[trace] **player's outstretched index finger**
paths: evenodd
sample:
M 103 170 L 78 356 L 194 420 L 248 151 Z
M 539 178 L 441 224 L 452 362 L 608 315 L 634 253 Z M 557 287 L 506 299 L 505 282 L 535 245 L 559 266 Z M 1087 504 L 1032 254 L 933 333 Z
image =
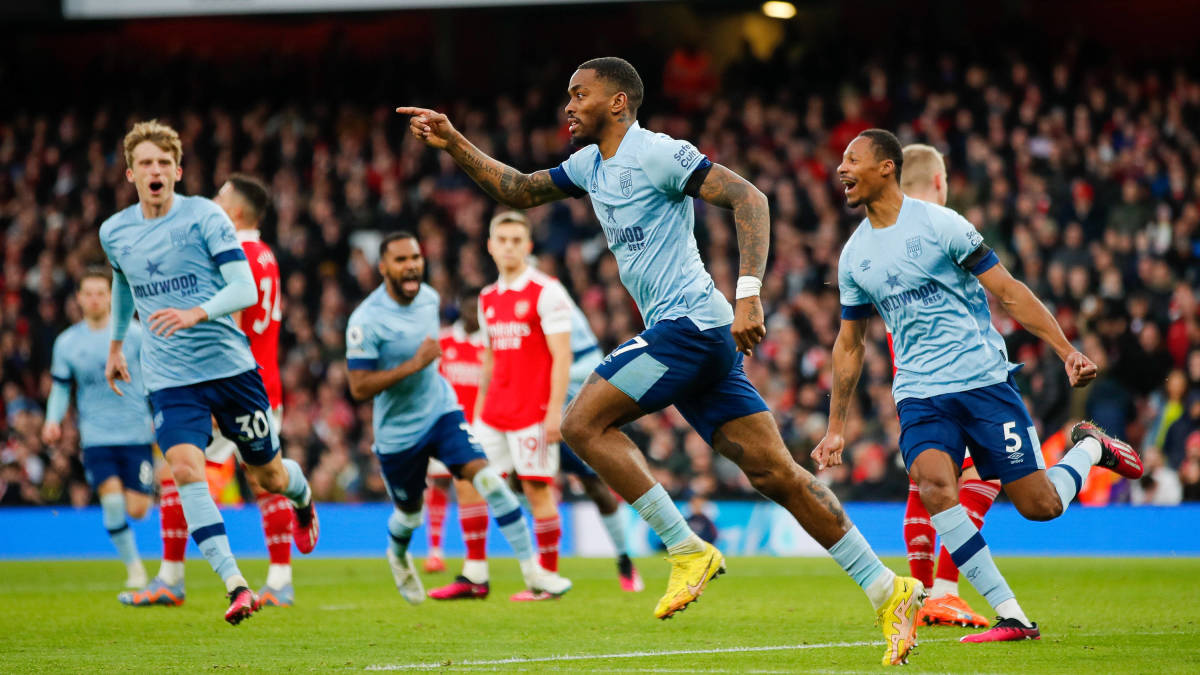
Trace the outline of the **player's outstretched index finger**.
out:
M 424 108 L 409 106 L 401 106 L 396 108 L 396 114 L 412 115 L 435 114 L 433 110 Z

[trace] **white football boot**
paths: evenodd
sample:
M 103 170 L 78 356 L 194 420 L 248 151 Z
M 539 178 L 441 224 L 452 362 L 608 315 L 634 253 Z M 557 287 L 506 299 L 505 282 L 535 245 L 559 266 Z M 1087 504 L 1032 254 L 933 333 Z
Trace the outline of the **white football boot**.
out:
M 406 552 L 403 559 L 399 558 L 389 547 L 387 551 L 387 557 L 397 589 L 404 599 L 411 604 L 416 605 L 424 601 L 426 596 L 422 582 L 416 572 L 411 554 Z
M 555 573 L 544 569 L 535 560 L 531 559 L 520 563 L 523 576 L 528 589 L 535 593 L 542 592 L 556 597 L 564 594 L 572 588 L 572 584 L 570 580 Z

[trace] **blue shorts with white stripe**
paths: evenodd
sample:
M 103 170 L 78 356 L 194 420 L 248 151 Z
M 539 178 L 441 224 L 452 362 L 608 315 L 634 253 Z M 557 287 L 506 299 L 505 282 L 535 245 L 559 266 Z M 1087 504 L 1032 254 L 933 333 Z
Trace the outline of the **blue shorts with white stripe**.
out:
M 702 331 L 687 317 L 661 321 L 617 348 L 594 371 L 636 401 L 644 412 L 651 413 L 673 404 L 694 429 L 711 445 L 714 431 L 728 421 L 768 410 L 767 405 L 745 375 L 742 355 L 737 350 L 728 324 Z

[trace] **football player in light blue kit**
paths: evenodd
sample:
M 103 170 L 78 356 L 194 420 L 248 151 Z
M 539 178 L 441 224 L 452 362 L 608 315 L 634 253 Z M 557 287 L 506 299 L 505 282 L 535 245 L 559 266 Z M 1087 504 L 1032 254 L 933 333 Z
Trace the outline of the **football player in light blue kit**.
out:
M 177 486 L 190 535 L 226 585 L 230 604 L 224 619 L 235 625 L 255 612 L 256 600 L 231 553 L 223 520 L 206 486 L 204 449 L 211 441 L 213 416 L 224 435 L 236 442 L 247 470 L 265 490 L 289 497 L 296 512 L 294 540 L 301 553 L 311 552 L 318 538 L 318 524 L 307 480 L 296 462 L 280 458 L 278 438 L 265 389 L 245 337 L 229 315 L 256 302 L 256 291 L 251 270 L 227 214 L 209 198 L 175 195 L 173 186 L 182 176 L 180 138 L 171 127 L 151 121 L 136 124 L 124 139 L 128 180 L 135 185 L 140 201 L 110 217 L 100 228 L 100 242 L 114 271 L 110 349 L 105 371 L 112 390 L 122 395 L 115 380 L 131 380 L 122 348 L 135 308 L 145 330 L 140 360 L 153 412 L 155 432 Z
M 145 516 L 152 501 L 153 485 L 152 447 L 154 435 L 138 360 L 142 337 L 140 328 L 131 327 L 124 348 L 130 367 L 131 382 L 125 388 L 129 396 L 118 396 L 109 389 L 104 374 L 110 339 L 110 276 L 106 268 L 87 269 L 80 280 L 76 298 L 85 319 L 66 330 L 56 338 L 53 348 L 51 370 L 53 381 L 41 438 L 49 445 L 61 439 L 61 423 L 69 406 L 74 385 L 82 459 L 89 483 L 96 489 L 102 510 L 104 525 L 127 570 L 126 588 L 139 588 L 146 583 L 146 572 L 137 550 L 135 538 L 125 514 L 139 520 Z
M 1011 316 L 1048 344 L 1063 361 L 1072 386 L 1084 386 L 1097 376 L 1096 365 L 1071 345 L 1055 318 L 1026 286 L 1011 276 L 971 223 L 945 207 L 904 196 L 900 186 L 903 158 L 900 143 L 892 133 L 874 128 L 861 134 L 848 145 L 838 172 L 850 207 L 865 206 L 867 216 L 845 244 L 837 267 L 843 318 L 833 352 L 833 387 L 828 432 L 811 454 L 821 467 L 840 464 L 848 405 L 862 368 L 867 316 L 878 310 L 892 333 L 897 371 L 893 388 L 901 425 L 900 450 L 940 539 L 961 571 L 1000 616 L 990 631 L 962 638 L 966 642 L 1039 639 L 1038 626 L 1027 619 L 992 558 L 983 537 L 958 501 L 958 476 L 967 446 L 982 479 L 998 478 L 1019 513 L 1032 520 L 1053 520 L 1065 511 L 1092 465 L 1101 465 L 1131 479 L 1142 476 L 1142 461 L 1128 444 L 1108 436 L 1091 423 L 1079 422 L 1071 430 L 1072 447 L 1055 466 L 1046 469 L 1033 423 L 1010 374 L 1012 370 L 991 320 L 985 289 L 997 297 Z
M 608 57 L 582 63 L 569 81 L 566 114 L 571 137 L 580 150 L 557 168 L 526 175 L 485 155 L 452 127 L 446 116 L 431 110 L 405 107 L 396 111 L 411 116 L 410 132 L 431 147 L 443 149 L 490 195 L 509 206 L 523 208 L 567 197 L 589 196 L 620 268 L 621 279 L 636 301 L 648 330 L 616 349 L 592 374 L 569 409 L 563 427 L 565 439 L 650 525 L 666 544 L 673 568 L 667 589 L 654 614 L 665 619 L 692 603 L 724 566 L 722 554 L 693 533 L 663 487 L 655 481 L 641 452 L 618 427 L 673 403 L 703 438 L 742 468 L 758 490 L 784 506 L 865 590 L 879 612 L 904 618 L 885 622 L 885 636 L 902 631 L 906 637 L 888 648 L 902 657 L 908 653 L 921 593 L 919 586 L 888 571 L 849 521 L 832 493 L 791 459 L 765 402 L 745 377 L 741 361 L 766 334 L 758 290 L 766 268 L 770 219 L 766 197 L 745 179 L 711 161 L 689 143 L 641 129 L 635 118 L 644 90 L 636 70 L 623 59 Z M 741 258 L 736 308 L 718 293 L 699 256 L 693 232 L 694 216 L 691 198 L 697 196 L 714 205 L 733 210 Z
M 389 541 L 387 557 L 398 590 L 407 602 L 418 605 L 426 596 L 408 548 L 413 532 L 421 523 L 427 469 L 431 456 L 443 462 L 456 479 L 470 482 L 484 499 L 518 559 L 528 590 L 559 596 L 571 589 L 571 581 L 539 567 L 530 532 L 521 516 L 520 503 L 502 477 L 489 466 L 483 450 L 474 439 L 450 383 L 438 371 L 439 295 L 423 282 L 424 259 L 414 234 L 396 231 L 384 237 L 380 244 L 379 269 L 384 281 L 351 313 L 346 332 L 348 377 L 351 394 L 357 400 L 373 399 L 374 449 L 395 508 L 388 521 Z

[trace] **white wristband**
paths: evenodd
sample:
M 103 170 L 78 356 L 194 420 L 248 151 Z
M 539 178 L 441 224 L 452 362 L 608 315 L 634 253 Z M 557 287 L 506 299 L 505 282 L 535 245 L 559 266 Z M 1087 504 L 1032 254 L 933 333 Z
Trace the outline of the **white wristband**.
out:
M 735 294 L 735 300 L 739 300 L 744 298 L 758 296 L 762 285 L 762 280 L 754 276 L 740 276 L 737 282 Z

